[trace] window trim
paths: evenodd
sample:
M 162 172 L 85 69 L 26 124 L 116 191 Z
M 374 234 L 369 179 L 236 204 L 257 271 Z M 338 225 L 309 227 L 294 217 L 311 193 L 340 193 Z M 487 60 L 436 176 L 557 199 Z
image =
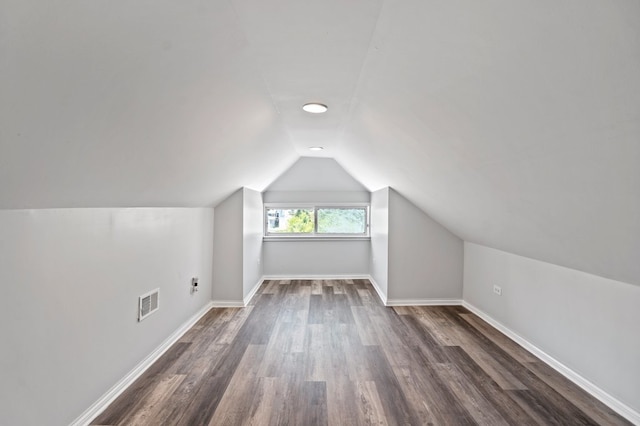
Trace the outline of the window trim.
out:
M 370 240 L 370 203 L 358 202 L 354 203 L 264 203 L 263 208 L 263 241 L 319 241 L 317 240 L 330 241 L 359 240 Z M 365 210 L 365 232 L 356 234 L 348 233 L 317 233 L 318 222 L 317 218 L 319 209 L 329 209 L 331 208 L 338 209 L 361 208 Z M 268 233 L 268 216 L 267 212 L 271 209 L 280 209 L 284 210 L 299 209 L 309 209 L 313 210 L 314 230 L 310 233 Z

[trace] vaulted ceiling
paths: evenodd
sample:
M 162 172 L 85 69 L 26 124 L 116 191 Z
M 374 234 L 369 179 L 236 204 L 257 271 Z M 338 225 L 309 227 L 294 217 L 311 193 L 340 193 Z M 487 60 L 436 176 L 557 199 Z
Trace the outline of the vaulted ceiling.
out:
M 0 208 L 124 206 L 213 206 L 242 185 L 262 190 L 301 156 L 318 155 L 334 158 L 370 190 L 391 185 L 462 239 L 626 282 L 640 284 L 640 2 L 634 0 L 588 0 L 533 2 L 453 0 L 235 0 L 133 1 L 111 0 L 47 2 L 31 0 L 0 0 Z M 299 108 L 308 101 L 326 102 L 330 109 L 325 115 L 309 115 Z M 320 155 L 307 150 L 317 144 L 326 147 Z

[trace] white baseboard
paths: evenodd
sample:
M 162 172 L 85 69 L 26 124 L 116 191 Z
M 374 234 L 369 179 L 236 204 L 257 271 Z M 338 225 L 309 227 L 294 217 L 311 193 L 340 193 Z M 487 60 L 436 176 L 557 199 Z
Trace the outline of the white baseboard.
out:
M 123 378 L 118 382 L 76 419 L 72 422 L 70 426 L 86 426 L 96 417 L 100 414 L 157 360 L 214 306 L 211 301 L 185 322 L 164 341 L 150 354 L 135 367 Z
M 263 283 L 265 279 L 263 276 L 254 286 L 243 300 L 243 306 L 247 306 L 258 290 Z
M 383 293 L 380 287 L 376 281 L 374 280 L 372 276 L 368 276 L 367 278 L 371 283 L 384 306 L 388 306 L 387 303 L 388 302 L 386 294 Z
M 303 275 L 305 276 L 297 275 L 265 275 L 263 279 L 266 280 L 331 280 L 354 279 L 368 279 L 371 277 L 367 275 Z
M 548 354 L 481 310 L 464 300 L 461 304 L 466 308 L 514 341 L 533 354 L 568 379 L 635 425 L 640 425 L 640 413 L 628 406 L 559 361 Z
M 388 299 L 386 305 L 387 306 L 457 306 L 462 305 L 462 299 Z
M 347 278 L 310 278 L 309 276 L 296 278 L 288 277 L 275 277 L 265 276 L 253 288 L 244 301 L 211 301 L 184 323 L 157 348 L 75 420 L 69 426 L 86 426 L 101 413 L 125 390 L 139 377 L 213 307 L 244 307 L 255 294 L 265 279 L 368 279 L 372 284 L 378 295 L 385 306 L 403 306 L 456 305 L 460 304 L 539 358 L 558 372 L 634 424 L 640 425 L 640 413 L 631 408 L 548 354 L 470 303 L 456 299 L 386 299 L 379 286 L 371 276 L 351 276 Z
M 212 307 L 219 308 L 234 308 L 241 307 L 239 308 L 245 307 L 243 300 L 213 300 L 211 301 Z

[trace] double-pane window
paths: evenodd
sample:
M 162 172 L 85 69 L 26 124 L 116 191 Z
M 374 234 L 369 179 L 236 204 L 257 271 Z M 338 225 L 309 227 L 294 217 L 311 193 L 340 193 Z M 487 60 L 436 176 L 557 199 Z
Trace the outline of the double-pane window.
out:
M 265 208 L 265 236 L 368 236 L 368 206 L 267 206 Z

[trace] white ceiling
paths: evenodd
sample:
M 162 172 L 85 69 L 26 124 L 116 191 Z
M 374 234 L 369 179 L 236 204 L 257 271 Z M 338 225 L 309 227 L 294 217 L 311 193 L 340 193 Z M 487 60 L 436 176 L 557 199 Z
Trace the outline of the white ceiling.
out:
M 234 0 L 134 1 L 110 0 L 47 2 L 31 0 L 0 0 L 0 208 L 88 207 L 93 206 L 213 206 L 242 185 L 262 190 L 301 156 L 331 156 L 371 191 L 389 184 L 465 240 L 627 282 L 640 285 L 640 3 L 636 0 L 587 0 L 536 2 L 453 0 Z M 328 114 L 312 116 L 301 111 L 302 103 L 318 100 L 329 105 Z M 315 144 L 327 148 L 319 155 L 306 150 Z

